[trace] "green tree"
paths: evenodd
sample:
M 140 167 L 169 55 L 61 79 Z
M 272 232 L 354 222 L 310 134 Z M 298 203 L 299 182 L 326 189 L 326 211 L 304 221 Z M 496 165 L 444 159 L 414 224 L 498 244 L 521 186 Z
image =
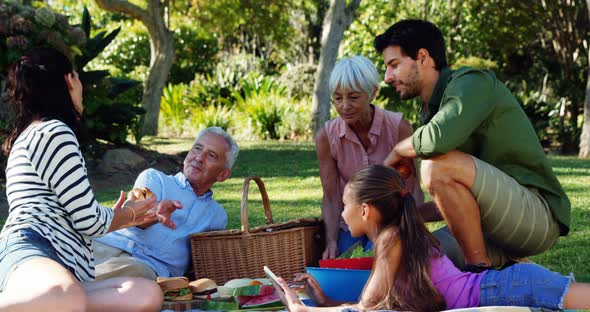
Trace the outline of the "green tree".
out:
M 590 48 L 587 55 L 589 57 L 587 58 L 588 70 L 585 96 L 584 105 L 583 128 L 582 133 L 580 140 L 580 145 L 579 158 L 590 158 Z M 590 17 L 590 0 L 586 0 L 586 8 Z
M 243 53 L 253 54 L 275 63 L 281 60 L 284 49 L 290 47 L 292 28 L 289 22 L 289 15 L 285 12 L 290 12 L 292 1 L 258 0 L 220 0 L 216 1 L 200 0 L 192 0 L 192 17 L 196 19 L 202 27 L 216 33 L 219 37 L 225 50 L 234 54 Z
M 353 21 L 356 15 L 356 11 L 360 4 L 361 0 L 332 0 L 328 11 L 323 23 L 322 37 L 320 57 L 317 71 L 312 104 L 312 124 L 314 136 L 323 126 L 330 116 L 330 96 L 328 88 L 329 78 L 336 61 L 339 49 L 344 33 Z
M 529 1 L 507 0 L 467 0 L 463 1 L 423 0 L 419 1 L 399 0 L 387 1 L 386 0 L 366 2 L 359 8 L 359 16 L 348 29 L 342 44 L 343 55 L 363 54 L 369 57 L 377 64 L 382 63 L 381 57 L 374 52 L 371 42 L 373 38 L 395 22 L 407 18 L 421 18 L 435 23 L 445 35 L 449 64 L 472 56 L 498 64 L 497 73 L 520 99 L 534 124 L 547 129 L 536 129 L 543 140 L 559 140 L 563 151 L 572 151 L 573 142 L 577 142 L 580 130 L 578 123 L 583 94 L 585 76 L 587 60 L 584 42 L 588 37 L 588 12 L 582 0 L 569 1 L 565 0 Z M 404 112 L 405 116 L 415 120 L 415 102 L 401 102 L 389 87 L 385 86 L 380 91 L 382 101 L 385 95 L 389 107 Z
M 143 134 L 153 135 L 157 134 L 160 105 L 162 93 L 175 57 L 173 33 L 169 28 L 169 18 L 170 0 L 147 0 L 147 6 L 143 8 L 129 1 L 119 0 L 95 0 L 100 7 L 108 11 L 125 14 L 142 22 L 147 29 L 150 36 L 150 49 L 151 53 L 149 74 L 145 85 L 142 103 L 146 113 L 142 130 Z

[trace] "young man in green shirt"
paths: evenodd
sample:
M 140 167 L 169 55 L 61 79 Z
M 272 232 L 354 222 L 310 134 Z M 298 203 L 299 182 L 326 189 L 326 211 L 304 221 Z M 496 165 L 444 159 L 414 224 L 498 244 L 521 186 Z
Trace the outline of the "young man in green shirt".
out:
M 421 165 L 421 177 L 436 206 L 431 203 L 422 207 L 425 221 L 445 220 L 449 228 L 435 232 L 443 248 L 458 265 L 465 264 L 465 270 L 476 271 L 505 264 L 514 259 L 541 253 L 555 244 L 559 236 L 568 234 L 570 219 L 570 203 L 554 174 L 530 121 L 511 92 L 490 72 L 464 67 L 452 72 L 447 66 L 444 39 L 439 29 L 431 23 L 420 20 L 405 20 L 392 25 L 385 33 L 375 37 L 374 46 L 383 57 L 386 68 L 385 81 L 393 86 L 403 100 L 420 96 L 423 102 L 420 113 L 424 125 L 416 130 L 412 136 L 396 145 L 384 163 L 391 166 L 419 157 L 423 159 Z

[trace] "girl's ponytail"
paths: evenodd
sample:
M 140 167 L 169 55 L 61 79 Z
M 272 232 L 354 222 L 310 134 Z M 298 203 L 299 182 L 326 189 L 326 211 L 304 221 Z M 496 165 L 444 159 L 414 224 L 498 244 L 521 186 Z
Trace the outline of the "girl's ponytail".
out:
M 446 306 L 444 299 L 434 286 L 430 278 L 430 262 L 432 257 L 440 254 L 438 242 L 430 233 L 425 226 L 421 216 L 418 212 L 412 195 L 408 193 L 402 196 L 402 204 L 399 225 L 399 234 L 403 249 L 400 270 L 403 274 L 398 274 L 398 279 L 404 284 L 405 294 L 404 298 L 407 304 L 412 305 L 408 308 L 415 311 L 437 311 L 444 310 Z M 425 301 L 424 298 L 430 298 Z
M 413 197 L 405 191 L 406 185 L 400 175 L 391 168 L 380 165 L 374 165 L 360 170 L 351 178 L 347 184 L 357 202 L 370 204 L 378 210 L 381 217 L 379 234 L 375 243 L 376 262 L 387 264 L 383 271 L 392 273 L 381 277 L 383 288 L 380 293 L 371 294 L 370 298 L 362 295 L 361 308 L 371 310 L 387 309 L 392 310 L 431 311 L 444 310 L 446 305 L 444 299 L 434 286 L 430 278 L 430 266 L 431 258 L 439 256 L 440 252 L 438 242 L 426 228 L 418 211 Z M 396 244 L 402 244 L 402 255 L 397 270 L 388 266 L 390 253 Z

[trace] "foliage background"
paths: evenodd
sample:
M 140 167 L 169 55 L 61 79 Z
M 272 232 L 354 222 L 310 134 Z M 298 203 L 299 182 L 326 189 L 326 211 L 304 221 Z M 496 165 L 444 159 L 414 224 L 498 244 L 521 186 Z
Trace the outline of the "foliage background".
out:
M 232 121 L 224 124 L 239 138 L 263 138 L 269 135 L 255 129 L 256 125 L 271 121 L 266 114 L 250 114 L 238 105 L 238 99 L 245 96 L 243 87 L 245 77 L 263 76 L 270 80 L 279 79 L 274 88 L 286 88 L 287 92 L 267 92 L 249 101 L 259 101 L 267 95 L 275 99 L 264 100 L 274 107 L 267 110 L 281 111 L 281 105 L 293 106 L 293 111 L 302 113 L 298 118 L 275 118 L 275 127 L 284 129 L 273 138 L 286 139 L 310 139 L 310 131 L 300 122 L 310 115 L 314 68 L 318 58 L 322 21 L 329 4 L 327 0 L 252 1 L 234 0 L 204 1 L 172 1 L 169 20 L 176 39 L 176 60 L 168 82 L 184 97 L 176 97 L 181 103 L 167 103 L 162 105 L 160 134 L 193 136 L 199 125 L 221 123 L 214 116 L 221 111 L 230 114 Z M 569 153 L 575 152 L 579 140 L 588 58 L 588 42 L 590 27 L 585 0 L 522 1 L 512 0 L 476 0 L 456 1 L 434 0 L 377 0 L 362 2 L 355 20 L 345 34 L 340 51 L 341 57 L 362 54 L 373 60 L 379 70 L 383 71 L 382 61 L 372 48 L 372 39 L 396 21 L 407 18 L 421 18 L 434 22 L 446 37 L 448 62 L 455 68 L 466 65 L 493 70 L 511 89 L 522 104 L 546 149 Z M 69 14 L 80 10 L 83 5 L 88 6 L 97 27 L 96 31 L 122 28 L 121 34 L 89 67 L 95 69 L 108 69 L 116 76 L 145 80 L 149 59 L 149 44 L 146 30 L 138 23 L 122 15 L 107 13 L 97 8 L 93 1 L 51 0 L 50 5 L 59 12 Z M 418 126 L 417 101 L 401 101 L 390 87 L 383 83 L 376 103 L 389 109 L 403 112 L 406 118 Z M 176 108 L 176 114 L 168 114 L 170 104 Z M 137 0 L 135 4 L 144 5 L 143 1 Z M 565 42 L 562 37 L 573 37 Z M 564 29 L 574 28 L 571 33 Z M 562 54 L 571 55 L 563 59 Z

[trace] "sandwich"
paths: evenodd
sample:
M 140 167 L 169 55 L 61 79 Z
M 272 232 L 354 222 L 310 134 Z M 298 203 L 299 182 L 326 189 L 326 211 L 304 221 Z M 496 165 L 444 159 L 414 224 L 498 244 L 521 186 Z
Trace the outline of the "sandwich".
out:
M 185 277 L 167 277 L 169 278 L 161 277 L 157 277 L 156 281 L 164 293 L 164 300 L 173 301 L 178 301 L 189 300 L 193 299 L 193 295 L 189 284 L 189 280 Z
M 195 297 L 205 299 L 210 299 L 218 296 L 217 291 L 217 286 L 216 282 L 210 279 L 206 278 L 202 278 L 195 281 L 189 283 L 190 288 Z
M 146 187 L 141 187 L 143 188 L 135 188 L 130 191 L 130 192 L 134 194 L 137 200 L 142 200 L 150 198 L 154 196 L 154 194 L 150 189 Z

